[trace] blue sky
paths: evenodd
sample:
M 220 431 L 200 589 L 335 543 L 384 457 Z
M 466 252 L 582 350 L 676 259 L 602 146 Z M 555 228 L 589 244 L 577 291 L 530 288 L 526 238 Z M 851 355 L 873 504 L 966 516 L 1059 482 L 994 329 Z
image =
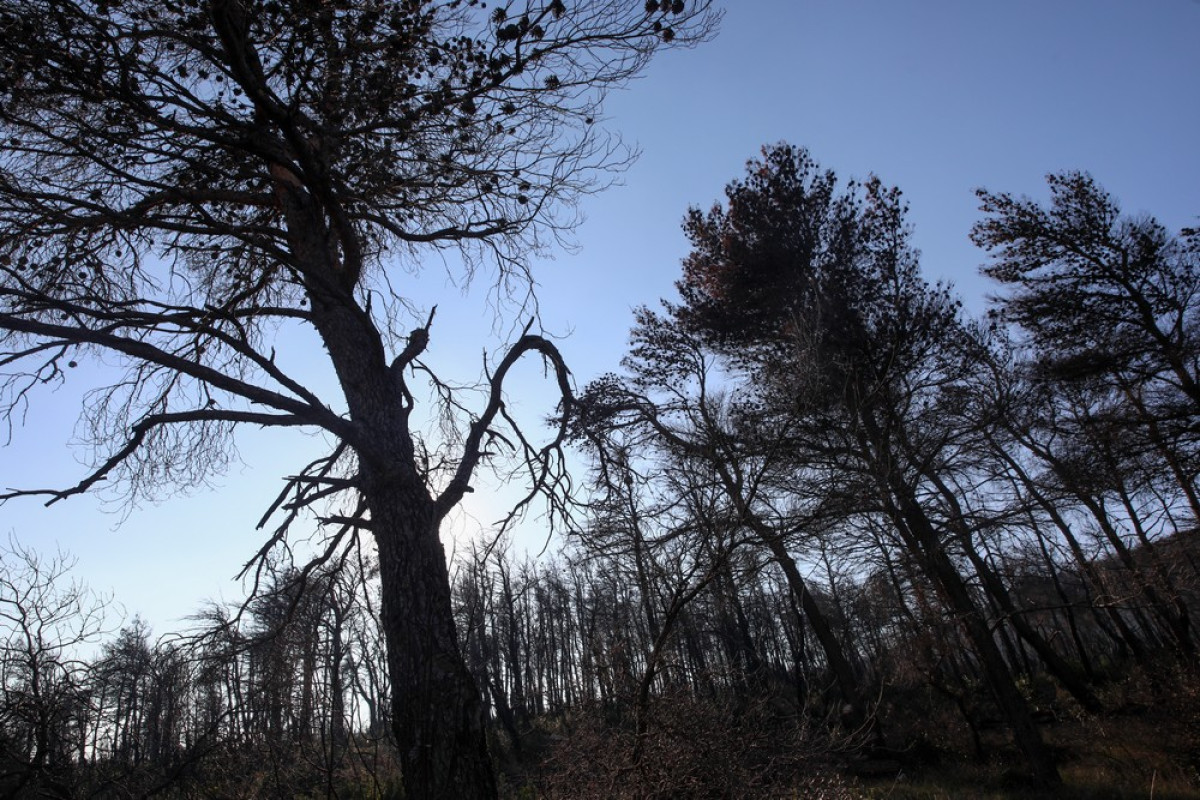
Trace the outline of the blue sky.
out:
M 983 257 L 966 238 L 977 215 L 975 187 L 1043 196 L 1046 172 L 1086 168 L 1132 213 L 1153 213 L 1171 229 L 1198 223 L 1200 194 L 1200 2 L 1189 0 L 1024 0 L 984 3 L 943 0 L 745 0 L 729 3 L 719 37 L 695 50 L 669 53 L 652 64 L 646 76 L 609 98 L 605 123 L 642 151 L 619 185 L 582 201 L 585 221 L 575 234 L 579 250 L 535 263 L 544 325 L 556 334 L 580 384 L 617 365 L 625 345 L 633 308 L 670 295 L 687 245 L 679 226 L 688 205 L 710 206 L 764 144 L 786 141 L 807 147 L 819 162 L 845 178 L 875 174 L 905 191 L 926 276 L 953 282 L 973 312 L 983 311 L 991 286 L 976 274 Z M 243 462 L 217 481 L 218 487 L 131 511 L 125 518 L 89 498 L 74 498 L 47 511 L 34 500 L 0 506 L 0 530 L 44 551 L 59 545 L 78 556 L 77 575 L 166 632 L 209 597 L 236 599 L 241 589 L 229 580 L 263 540 L 253 527 L 284 476 L 324 450 L 322 442 L 277 432 L 249 431 L 239 442 Z M 68 443 L 86 373 L 81 368 L 61 392 L 42 395 L 10 447 L 0 452 L 0 485 L 67 483 L 83 474 Z M 482 282 L 464 295 L 435 265 L 420 282 L 427 301 L 440 304 L 429 357 L 464 378 L 477 375 L 481 351 L 498 348 Z M 496 516 L 507 495 L 479 491 L 458 524 L 468 532 Z M 514 401 L 529 415 L 549 411 L 552 405 L 530 368 Z M 306 358 L 311 343 L 291 342 L 294 359 Z M 542 546 L 536 534 L 527 531 L 523 543 Z

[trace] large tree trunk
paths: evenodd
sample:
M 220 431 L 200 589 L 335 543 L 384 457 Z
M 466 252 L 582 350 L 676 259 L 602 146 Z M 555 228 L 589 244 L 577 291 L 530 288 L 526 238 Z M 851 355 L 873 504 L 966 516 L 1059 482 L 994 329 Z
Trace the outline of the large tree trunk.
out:
M 393 728 L 397 740 L 407 798 L 433 800 L 496 797 L 496 789 L 486 742 L 484 710 L 479 693 L 461 655 L 452 611 L 449 575 L 430 501 L 410 493 L 398 492 L 368 498 L 381 564 L 382 616 L 392 687 Z
M 358 456 L 357 482 L 367 509 L 380 557 L 382 623 L 392 687 L 392 722 L 398 746 L 406 798 L 425 800 L 496 797 L 496 788 L 486 742 L 484 712 L 479 693 L 460 651 L 454 618 L 448 569 L 439 536 L 440 514 L 415 463 L 413 442 L 407 426 L 408 407 L 393 367 L 387 363 L 379 334 L 361 312 L 345 303 L 323 310 L 314 301 L 314 313 L 347 398 L 351 418 L 362 435 L 353 443 Z
M 404 384 L 404 371 L 427 343 L 428 328 L 414 332 L 405 351 L 389 362 L 382 334 L 353 294 L 358 271 L 342 262 L 319 208 L 285 171 L 280 171 L 275 189 L 288 217 L 289 244 L 294 257 L 303 264 L 312 322 L 327 349 L 346 401 L 352 428 L 346 443 L 355 449 L 358 463 L 356 482 L 370 516 L 369 527 L 375 538 L 380 556 L 382 621 L 392 687 L 393 720 L 406 795 L 409 800 L 442 800 L 496 797 L 479 693 L 460 653 L 453 614 L 449 575 L 439 536 L 441 516 L 418 466 L 409 420 L 413 400 Z

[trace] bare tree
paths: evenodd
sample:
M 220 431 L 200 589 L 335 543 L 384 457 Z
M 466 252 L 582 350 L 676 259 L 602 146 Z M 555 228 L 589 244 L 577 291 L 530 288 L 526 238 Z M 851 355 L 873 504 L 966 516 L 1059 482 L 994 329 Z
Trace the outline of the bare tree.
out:
M 1053 786 L 1062 780 L 994 635 L 988 616 L 959 560 L 960 550 L 975 547 L 957 495 L 958 454 L 967 431 L 946 424 L 978 355 L 979 339 L 948 289 L 922 280 L 900 192 L 874 178 L 839 190 L 836 174 L 820 169 L 805 150 L 780 143 L 747 165 L 747 177 L 727 185 L 724 205 L 691 210 L 684 224 L 693 249 L 684 261 L 679 304 L 665 303 L 665 314 L 642 313 L 635 328 L 626 382 L 611 379 L 592 384 L 583 409 L 609 427 L 641 425 L 672 445 L 711 459 L 745 524 L 764 543 L 785 572 L 847 697 L 866 719 L 853 663 L 791 559 L 783 537 L 791 530 L 821 529 L 831 516 L 880 515 L 959 621 L 999 706 L 1038 781 Z M 709 362 L 725 367 L 735 380 L 730 403 L 717 402 L 718 371 Z M 820 488 L 796 494 L 804 476 L 813 477 Z M 966 559 L 978 571 L 990 567 L 972 551 Z M 677 418 L 704 436 L 683 435 Z M 689 382 L 697 386 L 697 400 L 682 396 Z M 804 513 L 777 514 L 790 501 Z M 1003 586 L 998 579 L 984 582 L 989 591 Z M 1046 644 L 1021 621 L 1028 638 Z
M 63 796 L 72 784 L 72 768 L 86 757 L 90 702 L 86 692 L 90 669 L 78 649 L 96 640 L 103 630 L 107 602 L 76 581 L 66 580 L 74 561 L 62 553 L 46 558 L 12 541 L 0 554 L 0 789 L 7 797 L 44 791 L 50 796 Z
M 55 382 L 80 359 L 101 354 L 124 372 L 89 398 L 85 415 L 97 445 L 93 470 L 71 487 L 9 492 L 61 500 L 108 479 L 137 497 L 196 482 L 226 465 L 234 429 L 244 424 L 325 432 L 335 444 L 330 454 L 297 472 L 273 508 L 283 517 L 264 554 L 304 509 L 340 500 L 347 513 L 329 513 L 328 558 L 360 531 L 370 531 L 378 545 L 396 729 L 409 795 L 430 798 L 494 795 L 479 698 L 458 650 L 439 526 L 468 491 L 477 468 L 504 445 L 531 463 L 532 491 L 554 488 L 559 436 L 540 446 L 512 428 L 504 406 L 505 376 L 524 355 L 543 358 L 564 401 L 570 397 L 569 374 L 556 346 L 529 326 L 486 372 L 482 406 L 473 412 L 423 361 L 434 315 L 416 316 L 402 279 L 425 251 L 451 248 L 464 252 L 467 272 L 491 262 L 502 293 L 528 288 L 528 256 L 572 225 L 571 203 L 628 160 L 628 151 L 596 125 L 605 90 L 638 74 L 660 47 L 697 42 L 711 33 L 717 17 L 707 1 L 529 0 L 492 6 L 472 0 L 205 0 L 110 2 L 104 0 L 5 2 L 0 9 L 0 255 L 1 409 L 13 420 L 42 384 Z M 337 378 L 341 397 L 321 398 L 275 359 L 295 327 L 316 332 Z M 449 413 L 441 441 L 423 437 L 415 420 L 420 375 Z
M 642 308 L 632 334 L 633 350 L 624 363 L 633 376 L 625 383 L 611 375 L 589 384 L 576 410 L 580 438 L 595 441 L 619 431 L 631 437 L 639 449 L 661 449 L 679 461 L 700 463 L 727 500 L 731 527 L 746 529 L 783 572 L 795 602 L 792 611 L 802 614 L 820 644 L 830 670 L 857 723 L 869 730 L 873 725 L 866 698 L 849 657 L 788 548 L 787 533 L 804 528 L 801 516 L 783 509 L 779 488 L 790 481 L 780 473 L 793 469 L 794 459 L 785 446 L 792 436 L 789 419 L 755 420 L 759 427 L 752 432 L 742 423 L 741 414 L 753 405 L 736 387 L 724 386 L 716 358 L 701 340 L 671 320 Z

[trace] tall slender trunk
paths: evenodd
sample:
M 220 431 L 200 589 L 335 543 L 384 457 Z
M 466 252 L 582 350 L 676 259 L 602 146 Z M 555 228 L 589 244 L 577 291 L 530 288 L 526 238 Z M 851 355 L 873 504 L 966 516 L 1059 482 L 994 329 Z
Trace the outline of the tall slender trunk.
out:
M 1152 582 L 1137 563 L 1114 526 L 1113 521 L 1104 504 L 1103 494 L 1094 492 L 1077 481 L 1070 466 L 1057 456 L 1047 447 L 1036 444 L 1027 437 L 1019 437 L 1023 446 L 1047 464 L 1062 483 L 1064 488 L 1091 514 L 1100 530 L 1104 535 L 1118 559 L 1130 574 L 1141 593 L 1146 599 L 1151 610 L 1175 641 L 1176 646 L 1185 654 L 1190 656 L 1195 650 L 1190 631 L 1190 622 L 1185 612 L 1181 614 L 1178 608 L 1171 605 L 1155 589 Z M 1147 633 L 1153 633 L 1152 629 L 1147 625 Z
M 1146 428 L 1149 439 L 1169 469 L 1177 484 L 1184 495 L 1195 522 L 1200 523 L 1200 499 L 1195 486 L 1195 474 L 1190 475 L 1180 459 L 1178 449 L 1171 445 L 1154 415 L 1150 412 L 1143 399 L 1139 390 L 1125 381 L 1121 381 L 1119 385 L 1123 394 L 1136 410 Z
M 1097 611 L 1097 621 L 1100 626 L 1097 605 L 1101 607 L 1112 623 L 1117 634 L 1115 640 L 1130 652 L 1134 659 L 1140 662 L 1146 657 L 1141 641 L 1108 597 L 1107 585 L 1092 559 L 1088 557 L 1069 524 L 1059 511 L 1054 502 L 1041 491 L 1033 478 L 1017 460 L 1002 444 L 989 437 L 995 453 L 1001 457 L 1012 471 L 1015 477 L 1047 516 L 1062 536 L 1083 575 L 1094 589 L 1101 594 L 1100 603 L 1091 602 L 1093 610 Z M 1022 445 L 1033 454 L 1040 457 L 1040 452 L 1030 443 L 1017 437 Z M 1041 539 L 1040 531 L 1037 536 Z
M 346 654 L 346 649 L 343 634 L 347 611 L 339 602 L 340 598 L 330 589 L 330 604 L 334 622 L 331 633 L 331 646 L 328 661 L 330 705 L 329 728 L 332 754 L 347 743 L 344 679 L 342 673 L 342 662 Z
M 1146 599 L 1151 611 L 1174 640 L 1174 644 L 1186 655 L 1191 656 L 1195 650 L 1190 631 L 1190 622 L 1185 604 L 1173 605 L 1155 588 L 1154 583 L 1141 567 L 1113 524 L 1102 499 L 1082 490 L 1074 490 L 1077 497 L 1092 515 L 1119 560 L 1134 579 L 1135 584 Z
M 874 744 L 883 746 L 883 735 L 877 718 L 870 713 L 869 704 L 859 678 L 845 654 L 844 648 L 806 584 L 779 533 L 768 524 L 750 507 L 742 493 L 741 483 L 730 472 L 727 466 L 718 462 L 713 464 L 719 474 L 725 494 L 733 504 L 743 523 L 756 535 L 782 569 L 788 586 L 799 605 L 826 657 L 826 662 L 838 685 L 844 700 L 852 709 L 847 721 L 868 735 Z
M 974 568 L 985 589 L 1021 639 L 1033 648 L 1046 667 L 1087 712 L 1097 713 L 1103 710 L 1102 704 L 1088 686 L 1083 676 L 1052 647 L 1049 641 L 1035 630 L 1011 596 L 1004 582 L 987 561 L 978 551 L 965 522 L 967 517 L 955 493 L 938 475 L 928 475 L 954 515 L 950 527 L 962 545 L 964 552 Z
M 1025 754 L 1035 779 L 1045 786 L 1056 786 L 1062 783 L 1054 758 L 1033 721 L 1028 705 L 1019 690 L 994 638 L 989 626 L 971 595 L 968 586 L 942 547 L 935 529 L 922 510 L 910 496 L 887 498 L 887 510 L 898 530 L 951 609 L 955 612 L 979 660 L 988 684 L 1012 732 L 1014 742 Z
M 875 480 L 884 511 L 920 567 L 932 582 L 947 605 L 956 615 L 982 667 L 986 680 L 1011 730 L 1014 742 L 1025 755 L 1035 779 L 1046 787 L 1060 786 L 1062 782 L 1055 760 L 1033 721 L 1028 704 L 1020 693 L 988 623 L 964 579 L 946 551 L 938 531 L 922 506 L 914 488 L 898 471 L 894 462 L 896 431 L 888 431 L 868 406 L 856 403 L 858 420 L 862 427 L 856 431 L 862 455 Z
M 850 728 L 857 731 L 874 747 L 885 747 L 886 739 L 880 720 L 872 711 L 867 693 L 860 679 L 847 656 L 840 640 L 805 583 L 794 560 L 777 535 L 756 519 L 750 526 L 762 539 L 783 571 L 788 585 L 825 655 L 827 664 L 837 682 L 845 703 L 849 706 L 849 713 L 844 716 L 844 720 Z
M 1076 602 L 1065 589 L 1060 576 L 1060 571 L 1052 556 L 1040 531 L 1032 509 L 1026 509 L 1032 531 L 1047 571 L 1058 598 L 1082 669 L 1089 681 L 1094 683 L 1096 679 L 1091 656 L 1082 636 L 1074 607 Z

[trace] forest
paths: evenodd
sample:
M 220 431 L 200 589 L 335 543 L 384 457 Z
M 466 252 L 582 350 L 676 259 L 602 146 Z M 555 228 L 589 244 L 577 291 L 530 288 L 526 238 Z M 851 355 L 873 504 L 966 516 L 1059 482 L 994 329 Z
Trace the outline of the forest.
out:
M 567 542 L 552 558 L 537 559 L 484 545 L 454 566 L 453 601 L 460 646 L 487 711 L 492 749 L 517 796 L 771 796 L 796 787 L 802 796 L 854 796 L 843 774 L 962 757 L 1054 772 L 1071 754 L 1053 744 L 1055 730 L 1153 714 L 1164 780 L 1193 787 L 1198 751 L 1194 613 L 1197 607 L 1196 381 L 1197 233 L 1171 237 L 1152 219 L 1130 220 L 1087 174 L 1052 176 L 1052 205 L 981 193 L 988 217 L 973 234 L 994 256 L 988 272 L 1011 288 L 990 320 L 970 320 L 947 289 L 922 281 L 907 235 L 900 193 L 876 183 L 843 188 L 803 150 L 781 144 L 767 149 L 711 212 L 690 211 L 686 225 L 692 243 L 675 300 L 639 313 L 623 371 L 588 384 L 571 411 L 572 439 L 589 466 Z M 198 609 L 192 629 L 154 639 L 137 618 L 113 636 L 99 636 L 102 599 L 70 581 L 68 561 L 11 548 L 2 574 L 4 779 L 10 790 L 73 798 L 98 790 L 124 796 L 387 796 L 397 785 L 374 552 L 363 543 L 312 569 L 270 568 L 245 607 Z M 89 659 L 75 655 L 83 642 L 101 643 Z
M 429 349 L 437 308 L 412 308 L 398 263 L 452 250 L 506 293 L 533 286 L 530 257 L 570 224 L 554 211 L 597 189 L 631 157 L 596 124 L 604 92 L 635 79 L 660 50 L 704 45 L 721 18 L 708 2 L 585 0 L 522 3 L 238 0 L 35 2 L 0 5 L 0 407 L 9 425 L 79 361 L 105 363 L 110 377 L 88 397 L 81 423 L 97 446 L 85 473 L 56 489 L 2 488 L 0 503 L 56 502 L 110 485 L 136 503 L 222 473 L 239 428 L 317 432 L 330 447 L 261 503 L 261 548 L 245 567 L 246 599 L 205 604 L 177 631 L 155 631 L 138 615 L 113 625 L 113 601 L 74 578 L 72 557 L 13 535 L 0 550 L 0 796 L 141 798 L 1200 797 L 1200 686 L 1193 616 L 1200 611 L 1200 234 L 1129 213 L 1086 171 L 1053 172 L 1034 198 L 980 188 L 973 240 L 995 293 L 986 314 L 970 315 L 951 286 L 924 278 L 905 196 L 876 177 L 846 181 L 796 144 L 768 143 L 716 197 L 680 211 L 687 243 L 672 297 L 636 299 L 627 348 L 606 374 L 576 383 L 557 341 L 528 319 L 470 388 L 440 377 Z M 511 476 L 522 499 L 490 535 L 446 559 L 443 526 L 486 469 Z M 275 358 L 291 325 L 317 334 L 341 394 L 323 397 Z M 510 373 L 525 360 L 540 366 L 550 398 L 547 417 L 532 425 L 509 408 Z M 515 545 L 514 527 L 543 525 L 555 546 L 539 555 Z

